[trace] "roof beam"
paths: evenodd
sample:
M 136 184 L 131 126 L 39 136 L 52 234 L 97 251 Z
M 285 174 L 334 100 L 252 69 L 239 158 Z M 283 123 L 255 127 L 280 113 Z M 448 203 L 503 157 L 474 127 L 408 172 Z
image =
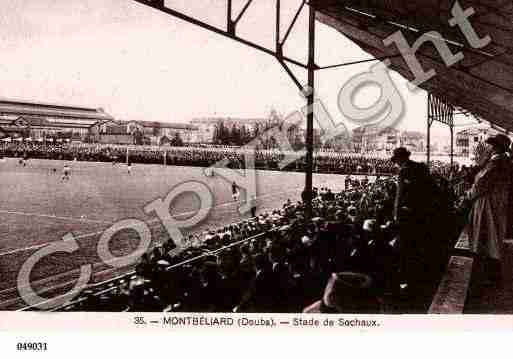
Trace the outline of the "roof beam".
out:
M 402 56 L 402 54 L 397 54 L 393 55 L 389 55 L 381 57 L 370 59 L 360 60 L 338 64 L 325 66 L 319 66 L 318 69 L 328 69 L 342 67 L 347 66 L 364 63 L 376 61 L 381 61 L 392 58 Z
M 268 54 L 277 57 L 278 55 L 275 51 L 243 38 L 239 37 L 235 34 L 235 29 L 228 26 L 228 29 L 224 30 L 197 19 L 165 6 L 163 1 L 139 0 L 131 0 L 143 5 L 148 6 L 184 21 L 228 38 L 248 46 L 254 49 Z M 282 55 L 279 57 L 284 61 L 291 63 L 304 69 L 308 69 L 308 65 L 286 56 Z M 233 22 L 229 17 L 227 20 L 228 24 L 233 23 Z

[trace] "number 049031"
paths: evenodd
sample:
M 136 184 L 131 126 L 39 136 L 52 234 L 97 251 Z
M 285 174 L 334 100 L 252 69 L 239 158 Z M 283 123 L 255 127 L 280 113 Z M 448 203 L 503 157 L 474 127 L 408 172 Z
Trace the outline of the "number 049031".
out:
M 47 351 L 47 343 L 43 342 L 18 342 L 16 348 L 19 351 Z

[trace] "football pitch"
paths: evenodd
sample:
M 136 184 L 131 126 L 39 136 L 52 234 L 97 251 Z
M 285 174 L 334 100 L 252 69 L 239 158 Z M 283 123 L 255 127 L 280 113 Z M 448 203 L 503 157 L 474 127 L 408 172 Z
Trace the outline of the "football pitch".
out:
M 208 177 L 203 174 L 203 168 L 136 164 L 129 175 L 125 165 L 119 164 L 88 162 L 68 162 L 71 166 L 70 180 L 62 180 L 63 161 L 29 160 L 26 166 L 20 165 L 16 159 L 7 159 L 0 163 L 1 182 L 0 191 L 0 288 L 0 310 L 14 310 L 25 306 L 18 293 L 17 276 L 23 264 L 39 250 L 71 233 L 79 245 L 78 250 L 68 253 L 60 252 L 41 258 L 33 268 L 30 278 L 32 288 L 42 297 L 52 297 L 71 288 L 80 274 L 80 265 L 91 264 L 93 272 L 92 282 L 102 281 L 130 270 L 133 266 L 118 268 L 105 263 L 99 258 L 97 247 L 101 234 L 115 222 L 126 219 L 138 219 L 147 223 L 152 233 L 152 246 L 163 242 L 169 238 L 166 230 L 155 215 L 145 213 L 144 207 L 157 198 L 165 198 L 171 189 L 186 181 L 198 181 L 207 185 L 214 196 L 214 204 L 205 220 L 199 224 L 186 230 L 183 234 L 198 233 L 248 218 L 249 214 L 239 215 L 237 203 L 232 200 L 230 183 L 218 176 Z M 298 200 L 304 185 L 304 173 L 269 171 L 256 171 L 258 213 L 281 207 L 288 198 L 294 201 Z M 109 243 L 110 252 L 117 257 L 128 255 L 136 249 L 139 243 L 138 235 L 133 231 L 124 230 L 117 233 Z M 189 192 L 175 198 L 171 204 L 171 214 L 176 218 L 182 219 L 190 216 L 200 208 L 198 197 Z M 335 190 L 343 189 L 343 175 L 314 174 L 314 186 L 327 186 Z

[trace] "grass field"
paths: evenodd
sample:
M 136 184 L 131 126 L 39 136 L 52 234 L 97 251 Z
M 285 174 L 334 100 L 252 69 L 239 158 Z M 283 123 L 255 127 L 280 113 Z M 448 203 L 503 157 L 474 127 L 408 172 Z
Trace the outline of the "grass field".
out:
M 22 264 L 34 253 L 48 244 L 59 240 L 68 233 L 73 233 L 81 248 L 72 254 L 60 253 L 43 258 L 34 268 L 31 275 L 32 286 L 42 297 L 51 297 L 73 285 L 78 276 L 80 265 L 93 264 L 93 281 L 100 281 L 129 270 L 131 268 L 114 268 L 102 262 L 95 251 L 101 232 L 118 220 L 134 218 L 146 221 L 151 229 L 153 242 L 162 242 L 168 238 L 165 230 L 156 218 L 144 213 L 143 207 L 156 198 L 163 197 L 177 184 L 190 180 L 198 180 L 208 185 L 215 197 L 215 204 L 206 220 L 188 231 L 199 232 L 242 220 L 232 199 L 230 185 L 220 177 L 204 177 L 202 168 L 152 165 L 134 165 L 130 176 L 125 166 L 107 163 L 73 162 L 70 181 L 61 181 L 63 161 L 30 160 L 25 167 L 20 166 L 15 159 L 6 159 L 0 166 L 2 183 L 0 187 L 0 289 L 0 309 L 12 310 L 25 306 L 18 294 L 16 279 Z M 258 212 L 280 207 L 288 197 L 297 201 L 304 185 L 304 174 L 272 171 L 257 171 Z M 111 253 L 121 256 L 132 252 L 138 245 L 137 236 L 131 231 L 122 231 L 114 237 L 110 244 Z M 186 216 L 200 206 L 196 196 L 186 194 L 173 201 L 171 210 L 174 216 Z M 343 188 L 343 176 L 319 174 L 314 176 L 314 185 L 325 185 L 335 189 Z

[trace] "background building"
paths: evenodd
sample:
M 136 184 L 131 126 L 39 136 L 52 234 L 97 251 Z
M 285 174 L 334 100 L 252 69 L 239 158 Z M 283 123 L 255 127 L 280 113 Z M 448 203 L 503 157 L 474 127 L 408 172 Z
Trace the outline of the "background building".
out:
M 464 156 L 472 156 L 476 147 L 478 143 L 483 141 L 489 136 L 494 135 L 500 132 L 486 125 L 482 125 L 476 127 L 468 128 L 460 131 L 456 133 L 455 140 L 456 141 L 455 152 L 457 155 Z
M 19 137 L 39 139 L 50 138 L 63 138 L 82 141 L 88 136 L 90 127 L 100 121 L 106 121 L 113 120 L 113 117 L 108 114 L 101 108 L 96 109 L 92 108 L 62 105 L 23 101 L 7 100 L 0 100 L 0 132 L 5 137 Z
M 427 141 L 426 134 L 418 131 L 401 131 L 400 134 L 400 145 L 407 148 L 412 152 L 426 152 L 426 145 Z
M 368 125 L 355 128 L 352 132 L 352 137 L 353 149 L 357 152 L 365 153 L 366 152 L 385 151 L 389 151 L 400 145 L 400 135 L 399 131 L 393 128 L 385 128 L 375 125 Z
M 198 142 L 205 143 L 211 143 L 226 144 L 231 141 L 246 143 L 250 140 L 261 135 L 268 129 L 282 122 L 282 117 L 274 110 L 271 111 L 268 117 L 257 118 L 223 117 L 212 117 L 196 118 L 190 121 L 191 125 L 198 128 Z
M 223 136 L 222 132 L 225 131 L 229 134 L 225 137 L 231 136 L 231 132 L 235 129 L 239 131 L 244 131 L 251 135 L 252 137 L 259 132 L 263 132 L 263 129 L 270 124 L 270 118 L 246 118 L 224 117 L 206 117 L 204 118 L 197 118 L 190 121 L 190 124 L 198 129 L 198 140 L 202 143 L 214 143 L 222 140 Z
M 153 145 L 158 145 L 171 143 L 177 141 L 184 143 L 196 143 L 200 142 L 198 127 L 188 124 L 159 122 L 155 121 L 131 121 L 126 124 L 126 132 L 133 135 L 137 136 L 141 134 L 146 140 L 146 141 Z
M 103 121 L 99 121 L 93 125 L 89 129 L 89 134 L 87 138 L 87 142 L 109 144 L 136 144 L 135 136 L 127 131 L 127 124 L 113 120 L 105 120 Z
M 136 144 L 159 145 L 166 144 L 181 145 L 185 143 L 198 143 L 198 128 L 194 126 L 187 124 L 168 123 L 153 121 L 127 121 L 129 122 L 110 120 L 96 122 L 90 129 L 90 142 L 121 144 Z
M 397 129 L 388 127 L 386 128 L 376 125 L 368 125 L 355 128 L 352 132 L 352 138 L 353 150 L 363 153 L 372 152 L 391 152 L 394 148 L 402 146 L 407 148 L 413 152 L 422 152 L 426 150 L 426 135 L 417 131 L 401 131 Z

